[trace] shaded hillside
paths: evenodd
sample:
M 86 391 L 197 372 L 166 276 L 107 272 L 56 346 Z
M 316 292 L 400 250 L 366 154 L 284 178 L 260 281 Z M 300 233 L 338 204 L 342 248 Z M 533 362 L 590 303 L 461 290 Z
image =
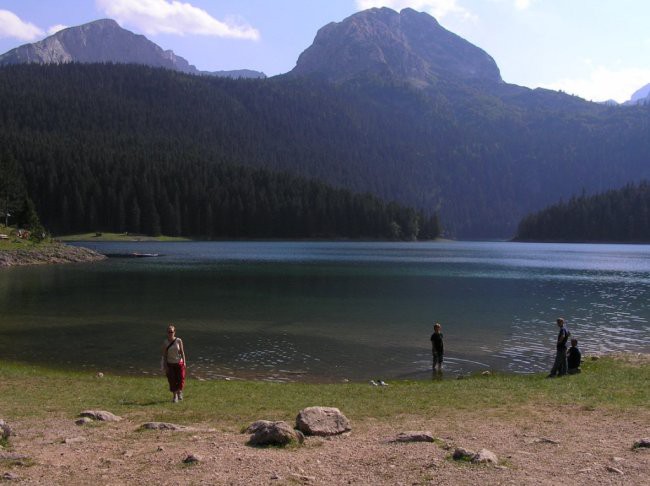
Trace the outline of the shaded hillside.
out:
M 429 92 L 372 80 L 336 86 L 307 79 L 234 80 L 189 76 L 165 70 L 123 65 L 29 65 L 0 67 L 0 135 L 3 144 L 24 167 L 30 190 L 40 214 L 45 214 L 45 195 L 50 189 L 39 184 L 52 178 L 70 183 L 89 173 L 101 187 L 103 172 L 94 170 L 94 160 L 145 158 L 154 165 L 165 159 L 172 165 L 184 160 L 198 160 L 207 165 L 220 164 L 243 165 L 290 172 L 358 192 L 370 192 L 382 198 L 421 208 L 429 215 L 438 210 L 451 234 L 463 237 L 511 237 L 521 216 L 584 188 L 589 194 L 650 176 L 650 136 L 650 107 L 603 107 L 551 92 L 523 90 L 520 94 L 489 95 L 470 87 L 451 84 Z
M 516 239 L 520 241 L 602 242 L 650 242 L 650 182 L 644 181 L 637 185 L 631 184 L 619 189 L 595 195 L 575 197 L 566 202 L 561 202 L 536 213 L 526 216 L 520 223 Z

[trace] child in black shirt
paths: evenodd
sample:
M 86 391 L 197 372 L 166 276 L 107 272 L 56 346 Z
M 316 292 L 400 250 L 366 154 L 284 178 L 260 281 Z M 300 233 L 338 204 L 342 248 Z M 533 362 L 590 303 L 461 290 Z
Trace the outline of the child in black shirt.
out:
M 442 366 L 444 350 L 443 337 L 441 330 L 441 325 L 438 323 L 434 323 L 434 332 L 431 336 L 432 347 L 433 365 L 433 371 L 438 374 L 442 374 Z
M 568 358 L 568 374 L 574 374 L 581 373 L 580 365 L 581 361 L 581 353 L 577 346 L 578 342 L 576 338 L 571 338 L 571 346 L 569 349 L 567 354 Z

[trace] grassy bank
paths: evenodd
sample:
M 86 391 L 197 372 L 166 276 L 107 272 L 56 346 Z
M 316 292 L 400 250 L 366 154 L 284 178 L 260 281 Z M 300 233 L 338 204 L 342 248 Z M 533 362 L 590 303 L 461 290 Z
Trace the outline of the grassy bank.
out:
M 543 375 L 522 376 L 501 374 L 471 377 L 461 380 L 394 382 L 387 387 L 374 387 L 367 384 L 283 384 L 237 381 L 200 381 L 191 379 L 191 368 L 186 390 L 186 401 L 176 405 L 169 403 L 170 396 L 163 377 L 96 376 L 86 372 L 68 372 L 0 361 L 0 416 L 15 418 L 36 418 L 55 415 L 73 417 L 83 409 L 104 409 L 122 415 L 181 423 L 226 422 L 238 426 L 259 418 L 293 420 L 298 410 L 306 406 L 317 405 L 336 406 L 353 419 L 373 419 L 382 420 L 402 415 L 429 417 L 444 414 L 444 410 L 465 411 L 470 414 L 489 411 L 491 415 L 509 415 L 532 409 L 546 412 L 560 406 L 569 405 L 581 407 L 586 410 L 607 409 L 620 411 L 650 408 L 650 364 L 606 357 L 595 361 L 586 361 L 583 374 L 559 379 L 545 379 Z

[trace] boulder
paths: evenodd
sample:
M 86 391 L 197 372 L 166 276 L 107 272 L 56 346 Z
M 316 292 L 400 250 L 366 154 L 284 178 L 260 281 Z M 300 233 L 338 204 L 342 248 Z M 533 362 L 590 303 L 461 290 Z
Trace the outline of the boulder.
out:
M 0 439 L 4 440 L 9 438 L 10 436 L 14 435 L 12 430 L 11 428 L 4 420 L 0 419 Z
M 291 443 L 297 443 L 302 444 L 304 441 L 304 435 L 299 431 L 295 430 L 287 423 L 283 421 L 268 421 L 262 420 L 252 423 L 245 431 L 251 434 L 248 444 L 256 446 L 267 446 L 271 445 L 284 446 Z
M 638 441 L 635 442 L 633 447 L 634 449 L 643 448 L 650 448 L 650 438 L 643 438 Z
M 498 459 L 496 455 L 492 452 L 486 449 L 480 449 L 474 456 L 471 461 L 474 463 L 483 464 L 491 464 L 498 465 Z
M 435 440 L 431 432 L 427 431 L 412 431 L 408 432 L 402 432 L 395 438 L 394 442 L 434 442 Z
M 87 417 L 93 420 L 100 421 L 114 422 L 122 420 L 122 418 L 113 414 L 110 412 L 98 410 L 85 410 L 78 415 L 81 417 Z
M 338 408 L 330 407 L 321 407 L 317 406 L 306 408 L 300 411 L 296 419 L 296 428 L 306 435 L 329 436 L 340 434 L 351 430 L 350 421 L 342 414 Z

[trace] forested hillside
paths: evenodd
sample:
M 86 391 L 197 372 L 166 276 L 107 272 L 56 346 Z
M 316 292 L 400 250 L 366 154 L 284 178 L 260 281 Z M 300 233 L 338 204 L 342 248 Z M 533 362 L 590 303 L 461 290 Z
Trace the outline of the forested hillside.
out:
M 650 182 L 644 181 L 638 184 L 630 184 L 620 189 L 608 191 L 598 195 L 573 197 L 566 202 L 561 202 L 536 213 L 526 216 L 520 223 L 516 239 L 520 241 L 596 242 L 650 242 Z
M 235 80 L 200 77 L 137 65 L 39 65 L 0 67 L 0 145 L 22 165 L 29 191 L 46 225 L 58 231 L 93 229 L 94 221 L 128 221 L 128 215 L 140 211 L 144 226 L 157 227 L 145 221 L 153 204 L 165 233 L 176 219 L 168 205 L 178 208 L 182 234 L 193 234 L 201 227 L 201 211 L 219 214 L 249 203 L 248 183 L 242 183 L 236 197 L 222 196 L 228 177 L 283 179 L 266 171 L 283 172 L 420 208 L 428 219 L 438 211 L 450 235 L 462 237 L 511 237 L 521 216 L 584 188 L 589 194 L 650 176 L 650 107 L 605 107 L 560 94 L 505 85 L 482 86 L 441 81 L 424 91 L 393 81 L 371 79 L 335 85 L 313 79 L 280 77 L 264 80 Z M 263 169 L 263 173 L 234 168 L 241 166 Z M 266 206 L 264 197 L 250 204 Z M 234 211 L 230 219 L 240 219 Z M 111 223 L 110 230 L 122 225 Z

